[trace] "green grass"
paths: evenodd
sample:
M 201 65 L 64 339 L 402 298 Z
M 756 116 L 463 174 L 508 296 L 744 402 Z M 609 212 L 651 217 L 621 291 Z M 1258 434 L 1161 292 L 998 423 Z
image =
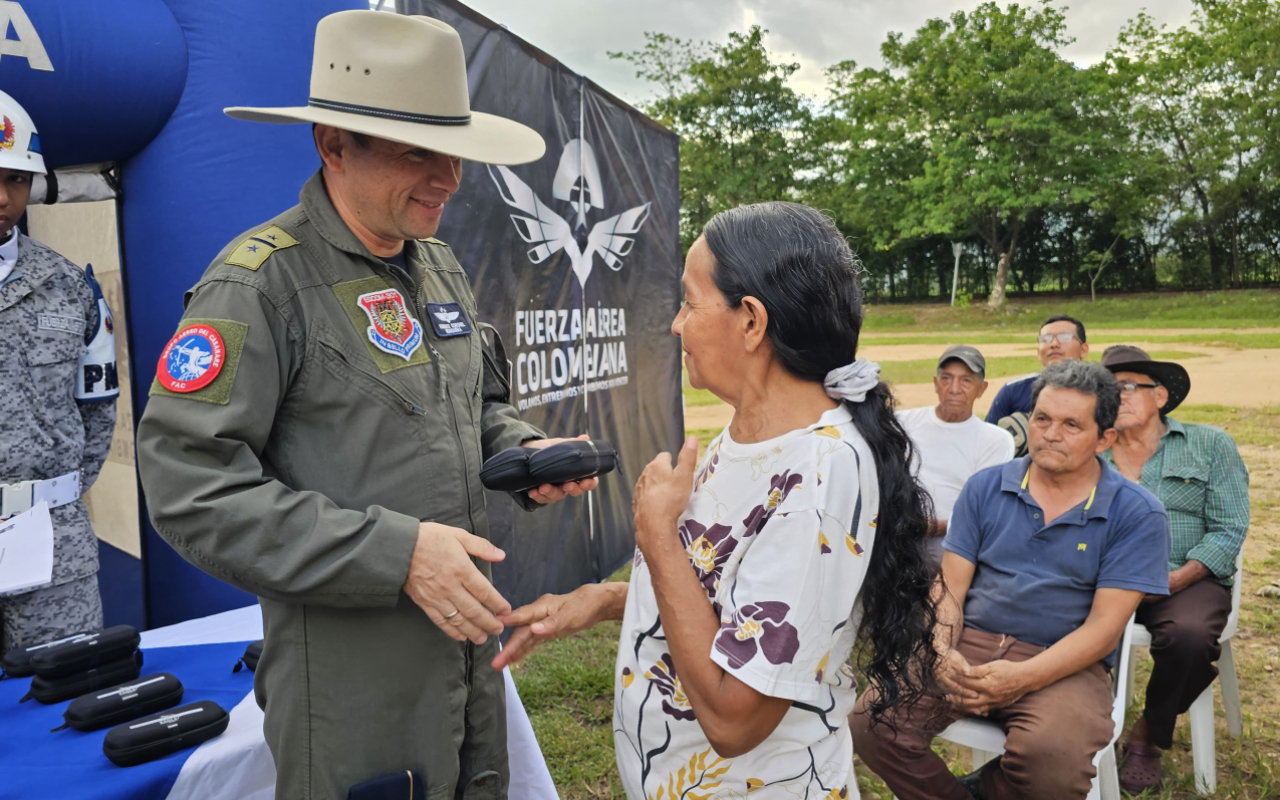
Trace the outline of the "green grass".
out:
M 1132 343 L 1139 340 L 1149 343 L 1168 344 L 1192 344 L 1240 349 L 1271 349 L 1280 348 L 1280 333 L 1257 333 L 1173 334 L 1149 334 L 1139 337 L 1090 332 L 1088 339 L 1091 346 Z M 1033 332 L 1010 333 L 963 333 L 957 331 L 952 333 L 917 334 L 908 336 L 886 335 L 865 337 L 860 341 L 865 345 L 935 345 L 942 347 L 952 344 L 968 344 L 978 346 L 985 344 L 1016 344 L 1035 345 Z
M 931 382 L 937 370 L 937 359 L 924 359 L 907 361 L 881 361 L 882 379 L 892 384 L 925 383 Z M 1038 372 L 1043 367 L 1035 356 L 1017 356 L 986 358 L 987 370 L 986 377 L 990 379 L 1001 378 Z M 1205 354 L 1174 351 L 1154 351 L 1149 355 L 1158 360 L 1180 360 L 1201 357 Z
M 511 672 L 557 787 L 565 798 L 619 798 L 624 796 L 614 757 L 612 725 L 613 674 L 621 623 L 607 622 L 575 636 L 542 645 L 523 662 L 513 667 Z M 609 580 L 629 581 L 631 567 L 627 565 Z
M 1228 431 L 1239 445 L 1275 446 L 1280 443 L 1280 406 L 1272 406 L 1260 409 L 1231 407 L 1218 405 L 1192 405 L 1179 407 L 1173 414 L 1179 421 L 1217 426 Z
M 892 384 L 925 383 L 932 381 L 937 369 L 937 359 L 922 359 L 906 361 L 880 361 L 882 378 Z M 988 357 L 986 378 L 991 379 L 1002 378 L 1038 372 L 1042 367 L 1036 356 Z M 717 405 L 723 402 L 709 391 L 692 388 L 684 377 L 683 392 L 686 407 L 701 407 Z M 1172 350 L 1154 350 L 1149 354 L 1156 360 L 1182 360 L 1203 357 L 1206 354 Z M 702 437 L 702 431 L 690 431 Z M 1095 353 L 1092 360 L 1097 360 L 1100 354 Z
M 992 311 L 980 302 L 965 308 L 953 308 L 943 303 L 913 305 L 884 303 L 868 306 L 866 318 L 866 331 L 874 333 L 907 330 L 921 326 L 970 330 L 999 329 L 1036 330 L 1044 318 L 1056 314 L 1066 314 L 1082 319 L 1090 329 L 1120 328 L 1177 328 L 1200 327 L 1227 328 L 1280 327 L 1280 292 L 1272 290 L 1230 291 L 1144 294 L 1101 298 L 1095 303 L 1086 298 L 1016 298 L 1000 310 Z

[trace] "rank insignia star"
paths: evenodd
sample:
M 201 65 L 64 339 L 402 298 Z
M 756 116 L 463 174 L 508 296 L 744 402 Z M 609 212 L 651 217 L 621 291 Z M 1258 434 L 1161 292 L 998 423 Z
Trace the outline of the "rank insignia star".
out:
M 299 244 L 298 240 L 279 227 L 271 225 L 241 240 L 227 257 L 225 263 L 242 267 L 251 270 L 257 270 L 273 253 Z

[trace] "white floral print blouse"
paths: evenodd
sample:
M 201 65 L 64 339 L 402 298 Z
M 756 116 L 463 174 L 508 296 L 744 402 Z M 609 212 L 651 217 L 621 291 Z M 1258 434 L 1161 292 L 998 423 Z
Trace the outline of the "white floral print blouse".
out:
M 690 563 L 722 625 L 709 656 L 725 670 L 764 695 L 789 699 L 793 703 L 774 732 L 752 751 L 731 759 L 718 757 L 701 729 L 667 647 L 648 568 L 637 549 L 623 624 L 615 675 L 615 746 L 621 778 L 630 800 L 712 800 L 718 798 L 841 800 L 858 796 L 847 718 L 857 699 L 851 657 L 859 620 L 858 597 L 874 540 L 878 490 L 873 457 L 843 404 L 808 428 L 755 444 L 734 443 L 727 428 L 710 446 L 696 474 L 694 492 L 678 526 Z

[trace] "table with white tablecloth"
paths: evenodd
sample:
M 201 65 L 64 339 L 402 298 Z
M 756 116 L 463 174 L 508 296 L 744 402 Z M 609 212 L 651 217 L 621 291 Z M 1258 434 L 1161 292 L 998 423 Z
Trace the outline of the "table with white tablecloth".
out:
M 264 636 L 260 607 L 255 605 L 141 633 L 141 650 L 145 660 L 142 675 L 169 670 L 183 681 L 188 691 L 182 702 L 218 702 L 231 711 L 227 731 L 196 747 L 138 767 L 115 768 L 101 752 L 104 731 L 85 733 L 55 728 L 68 703 L 43 706 L 34 702 L 17 702 L 30 686 L 30 678 L 0 680 L 0 727 L 8 739 L 0 750 L 0 800 L 51 796 L 65 800 L 273 800 L 276 771 L 263 734 L 263 714 L 254 697 L 250 672 L 233 673 L 232 667 L 246 644 Z M 556 790 L 511 676 L 505 671 L 508 741 L 512 780 L 508 795 L 511 800 L 557 800 Z
M 169 795 L 169 800 L 272 800 L 274 796 L 275 769 L 263 735 L 263 713 L 250 692 L 231 712 L 231 723 L 224 734 L 200 746 L 185 763 Z M 511 800 L 557 800 L 558 795 L 509 671 L 503 670 L 506 684 L 508 743 L 512 780 L 508 795 Z M 143 649 L 224 642 L 250 641 L 262 638 L 261 608 L 255 605 L 144 632 L 141 645 Z

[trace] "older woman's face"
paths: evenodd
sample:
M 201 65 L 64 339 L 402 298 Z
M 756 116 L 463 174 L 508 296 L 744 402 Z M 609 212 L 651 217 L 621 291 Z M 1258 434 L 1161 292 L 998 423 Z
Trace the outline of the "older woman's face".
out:
M 1168 401 L 1168 391 L 1162 386 L 1151 388 L 1155 381 L 1149 376 L 1134 372 L 1118 372 L 1115 376 L 1121 387 L 1120 404 L 1115 428 L 1119 431 L 1142 427 L 1158 416 L 1160 410 Z M 1134 387 L 1131 391 L 1124 391 L 1130 384 Z
M 707 389 L 722 397 L 743 358 L 742 336 L 738 310 L 731 310 L 713 280 L 715 260 L 704 240 L 700 237 L 689 250 L 682 279 L 685 300 L 671 328 L 673 334 L 680 337 L 690 383 L 694 388 Z

